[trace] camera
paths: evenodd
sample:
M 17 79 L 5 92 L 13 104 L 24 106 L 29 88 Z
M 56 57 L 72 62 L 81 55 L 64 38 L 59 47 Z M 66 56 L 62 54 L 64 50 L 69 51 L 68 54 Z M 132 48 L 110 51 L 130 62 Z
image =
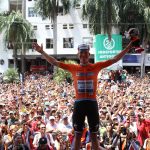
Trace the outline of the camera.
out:
M 121 127 L 121 132 L 124 136 L 125 135 L 127 134 L 127 130 L 126 127 Z
M 67 135 L 63 134 L 62 135 L 62 140 L 65 141 L 67 140 Z

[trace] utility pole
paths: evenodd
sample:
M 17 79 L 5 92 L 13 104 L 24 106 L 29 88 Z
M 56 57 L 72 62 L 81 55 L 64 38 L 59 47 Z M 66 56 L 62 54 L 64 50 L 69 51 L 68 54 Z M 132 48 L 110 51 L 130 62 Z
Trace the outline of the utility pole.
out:
M 141 54 L 141 79 L 145 74 L 145 49 Z

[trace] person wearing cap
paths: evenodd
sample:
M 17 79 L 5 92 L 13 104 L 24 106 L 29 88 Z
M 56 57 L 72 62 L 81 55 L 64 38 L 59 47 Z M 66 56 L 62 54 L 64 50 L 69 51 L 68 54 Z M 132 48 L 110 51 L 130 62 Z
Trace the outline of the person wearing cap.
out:
M 41 137 L 39 141 L 39 145 L 37 149 L 38 150 L 51 150 L 48 145 L 47 142 L 47 138 L 45 137 Z
M 80 148 L 82 133 L 84 126 L 85 116 L 87 116 L 92 144 L 93 149 L 98 150 L 99 148 L 99 143 L 97 138 L 97 134 L 99 127 L 99 120 L 98 105 L 96 99 L 97 84 L 98 80 L 97 79 L 99 71 L 115 63 L 121 59 L 130 49 L 132 47 L 132 43 L 136 40 L 134 38 L 134 41 L 131 41 L 127 47 L 112 59 L 101 62 L 96 62 L 98 63 L 93 64 L 89 62 L 90 56 L 90 49 L 89 45 L 86 44 L 82 44 L 78 46 L 78 53 L 77 53 L 80 63 L 78 64 L 66 64 L 60 61 L 59 61 L 53 57 L 48 55 L 43 49 L 43 45 L 39 46 L 37 43 L 33 43 L 32 46 L 35 50 L 42 54 L 43 57 L 50 63 L 55 66 L 59 67 L 68 71 L 71 73 L 73 78 L 75 91 L 76 99 L 74 104 L 73 119 L 73 125 L 75 132 L 75 136 L 74 141 L 72 147 L 73 150 L 79 150 Z
M 44 113 L 43 120 L 45 124 L 49 123 L 50 122 L 49 119 L 51 111 L 49 108 L 45 108 Z
M 15 124 L 16 121 L 18 121 L 15 117 L 14 113 L 15 112 L 11 111 L 9 113 L 9 119 L 7 120 L 8 124 L 8 126 L 10 126 L 14 124 Z
M 63 133 L 70 133 L 72 130 L 72 126 L 69 121 L 68 118 L 67 114 L 66 116 L 65 114 L 62 118 L 62 122 L 58 124 L 58 130 L 62 132 Z
M 50 116 L 49 119 L 49 123 L 46 124 L 46 131 L 51 133 L 52 132 L 53 132 L 57 130 L 57 122 L 56 124 L 55 117 L 54 116 Z
M 50 102 L 47 101 L 44 103 L 45 107 L 50 109 Z M 46 100 L 47 100 L 47 99 L 46 98 Z
M 29 119 L 29 113 L 27 112 L 23 112 L 21 115 L 21 120 L 25 120 L 28 121 Z
M 37 131 L 39 130 L 38 124 L 40 123 L 45 124 L 43 120 L 41 115 L 37 115 L 34 119 L 36 120 L 32 120 L 31 124 L 32 130 L 36 132 Z
M 46 126 L 43 124 L 40 125 L 40 129 L 39 133 L 34 136 L 33 144 L 35 148 L 37 148 L 40 140 L 40 138 L 46 138 L 47 139 L 47 143 L 49 147 L 50 148 L 54 147 L 54 140 L 51 134 L 50 133 L 46 133 Z

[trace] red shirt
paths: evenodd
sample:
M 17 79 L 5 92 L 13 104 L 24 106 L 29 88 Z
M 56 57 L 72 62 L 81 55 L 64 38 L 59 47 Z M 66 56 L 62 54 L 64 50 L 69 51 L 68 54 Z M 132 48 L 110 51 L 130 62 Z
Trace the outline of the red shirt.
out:
M 148 124 L 146 123 L 149 123 L 145 120 L 143 120 L 139 125 L 137 122 L 138 134 L 137 139 L 140 143 L 140 146 L 143 146 L 145 139 L 149 138 L 148 137 L 148 133 L 146 129 L 146 128 Z
M 150 131 L 150 120 L 146 119 L 145 119 L 146 131 L 148 134 Z
M 31 123 L 31 127 L 34 132 L 36 132 L 40 130 L 41 129 L 37 127 L 39 126 L 37 126 L 39 121 L 34 121 Z M 45 124 L 42 120 L 41 123 L 41 124 Z

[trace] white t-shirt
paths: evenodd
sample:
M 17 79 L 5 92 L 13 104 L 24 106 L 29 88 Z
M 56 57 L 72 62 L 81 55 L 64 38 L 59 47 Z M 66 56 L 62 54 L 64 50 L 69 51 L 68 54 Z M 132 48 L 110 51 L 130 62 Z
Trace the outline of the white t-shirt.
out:
M 66 125 L 62 123 L 61 122 L 58 126 L 58 130 L 62 132 L 63 133 L 69 133 L 72 129 L 72 127 L 70 123 L 69 123 Z
M 129 129 L 130 131 L 135 133 L 136 137 L 138 133 L 137 134 L 138 130 L 137 132 L 137 126 L 136 122 L 132 122 L 129 127 Z
M 49 132 L 49 131 L 53 131 L 57 130 L 57 124 L 56 122 L 53 126 L 51 123 L 47 123 L 46 126 L 46 131 Z
M 54 145 L 54 140 L 51 134 L 50 133 L 46 133 L 48 134 L 45 134 L 45 136 L 47 139 L 47 143 L 50 148 L 50 145 Z M 39 144 L 38 144 L 41 137 L 41 133 L 39 133 L 34 136 L 33 145 L 36 147 L 38 147 Z

